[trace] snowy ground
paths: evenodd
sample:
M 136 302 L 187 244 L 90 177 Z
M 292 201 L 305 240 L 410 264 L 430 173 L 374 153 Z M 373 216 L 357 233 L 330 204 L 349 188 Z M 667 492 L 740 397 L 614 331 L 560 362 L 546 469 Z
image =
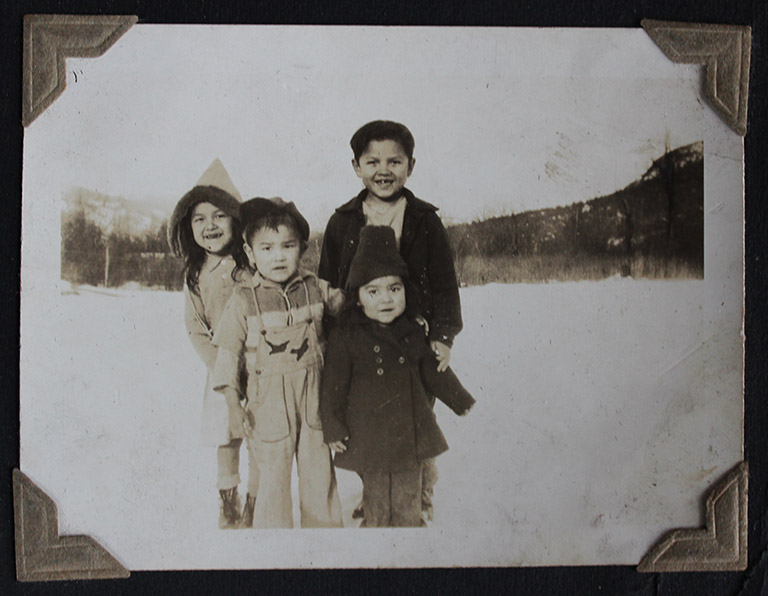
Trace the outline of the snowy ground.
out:
M 452 357 L 453 368 L 479 402 L 469 416 L 459 419 L 440 403 L 436 412 L 451 449 L 438 459 L 440 479 L 436 489 L 434 525 L 428 530 L 367 530 L 219 531 L 214 450 L 197 446 L 204 371 L 185 336 L 181 293 L 84 288 L 78 293 L 64 292 L 44 309 L 26 292 L 22 334 L 22 470 L 57 501 L 61 533 L 91 534 L 130 569 L 346 566 L 635 564 L 667 528 L 703 525 L 700 500 L 712 483 L 742 459 L 742 432 L 740 303 L 703 281 L 657 282 L 612 279 L 600 282 L 475 287 L 461 290 L 466 329 L 459 335 Z M 362 490 L 357 475 L 339 469 L 338 478 L 346 525 L 354 528 L 350 513 Z

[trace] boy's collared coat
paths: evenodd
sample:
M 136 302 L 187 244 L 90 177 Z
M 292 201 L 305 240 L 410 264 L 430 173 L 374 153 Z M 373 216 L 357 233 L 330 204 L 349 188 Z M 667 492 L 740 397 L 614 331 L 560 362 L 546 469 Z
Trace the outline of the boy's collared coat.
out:
M 408 266 L 410 279 L 418 291 L 419 306 L 430 327 L 429 340 L 437 340 L 451 347 L 454 337 L 463 329 L 457 280 L 453 263 L 453 255 L 445 229 L 436 213 L 437 207 L 415 197 L 409 189 L 402 188 L 407 201 L 400 244 L 400 253 Z M 344 288 L 352 259 L 357 249 L 360 231 L 366 224 L 361 206 L 368 190 L 363 190 L 358 196 L 338 208 L 328 222 L 324 236 L 319 267 L 319 276 L 329 281 L 333 287 Z
M 395 471 L 415 468 L 425 459 L 434 457 L 447 450 L 448 446 L 437 424 L 427 393 L 434 394 L 457 414 L 465 413 L 475 402 L 451 370 L 437 373 L 437 361 L 427 344 L 421 327 L 404 315 L 386 327 L 367 319 L 359 310 L 353 310 L 347 321 L 334 328 L 329 339 L 321 393 L 320 410 L 325 442 L 341 441 L 348 437 L 346 451 L 335 454 L 336 466 L 357 471 Z

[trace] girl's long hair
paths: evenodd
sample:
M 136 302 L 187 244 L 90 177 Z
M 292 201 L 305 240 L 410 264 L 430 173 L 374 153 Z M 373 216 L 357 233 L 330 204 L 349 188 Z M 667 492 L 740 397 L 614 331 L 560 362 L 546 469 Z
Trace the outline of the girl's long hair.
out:
M 207 252 L 195 241 L 192 230 L 191 221 L 193 208 L 189 208 L 180 222 L 178 239 L 185 266 L 185 281 L 190 290 L 197 290 L 200 272 L 206 258 Z M 242 228 L 239 220 L 231 216 L 232 239 L 225 250 L 232 256 L 235 262 L 235 267 L 232 272 L 233 279 L 237 281 L 239 270 L 248 270 L 248 260 L 243 248 L 242 239 Z

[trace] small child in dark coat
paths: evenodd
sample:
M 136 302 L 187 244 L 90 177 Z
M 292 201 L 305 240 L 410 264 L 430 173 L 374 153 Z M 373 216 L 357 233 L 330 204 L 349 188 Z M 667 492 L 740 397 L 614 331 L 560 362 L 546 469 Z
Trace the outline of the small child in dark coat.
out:
M 350 266 L 348 281 L 350 303 L 329 338 L 320 398 L 320 412 L 325 440 L 336 453 L 335 466 L 357 471 L 363 480 L 364 525 L 370 527 L 417 527 L 423 525 L 421 506 L 422 462 L 446 451 L 448 447 L 432 410 L 429 395 L 435 395 L 459 415 L 467 414 L 475 401 L 449 368 L 439 373 L 436 355 L 430 348 L 422 328 L 406 310 L 407 266 L 397 251 L 394 232 L 389 226 L 365 226 L 360 233 L 360 244 Z

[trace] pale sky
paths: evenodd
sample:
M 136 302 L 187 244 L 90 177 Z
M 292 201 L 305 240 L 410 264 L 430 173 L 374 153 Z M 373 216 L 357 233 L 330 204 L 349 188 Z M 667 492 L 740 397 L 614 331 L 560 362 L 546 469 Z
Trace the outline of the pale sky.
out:
M 99 59 L 67 59 L 68 85 L 63 95 L 25 131 L 25 175 L 47 180 L 36 186 L 56 195 L 75 185 L 129 199 L 154 199 L 168 208 L 192 186 L 214 158 L 220 158 L 243 198 L 278 195 L 296 202 L 315 230 L 322 229 L 333 210 L 363 188 L 352 170 L 349 138 L 359 126 L 373 119 L 395 119 L 409 126 L 416 140 L 416 166 L 408 185 L 416 195 L 439 206 L 444 219 L 456 221 L 571 203 L 612 192 L 637 179 L 664 150 L 697 141 L 717 116 L 701 99 L 701 67 L 672 64 L 641 29 L 559 29 L 216 26 L 136 25 Z

